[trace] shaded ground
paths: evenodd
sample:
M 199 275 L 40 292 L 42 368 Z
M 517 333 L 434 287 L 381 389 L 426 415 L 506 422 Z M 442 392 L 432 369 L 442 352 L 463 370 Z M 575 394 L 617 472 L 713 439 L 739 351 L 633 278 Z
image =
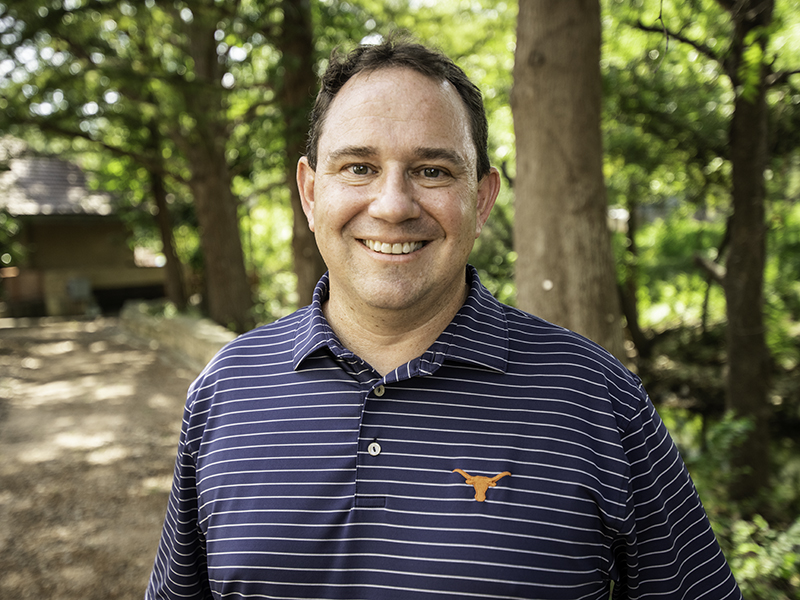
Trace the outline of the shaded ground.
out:
M 63 600 L 141 600 L 154 556 L 167 501 L 185 392 L 194 374 L 166 351 L 154 349 L 123 333 L 114 319 L 70 321 L 48 319 L 28 322 L 0 320 L 0 596 L 3 600 L 42 599 Z

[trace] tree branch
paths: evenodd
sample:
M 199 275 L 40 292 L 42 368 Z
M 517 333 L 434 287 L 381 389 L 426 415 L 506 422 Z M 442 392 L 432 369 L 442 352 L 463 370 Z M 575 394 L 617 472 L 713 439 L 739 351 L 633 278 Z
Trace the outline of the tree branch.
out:
M 73 130 L 65 128 L 55 123 L 49 122 L 39 122 L 27 121 L 26 123 L 43 131 L 47 131 L 67 137 L 85 139 L 115 155 L 128 158 L 154 172 L 182 183 L 189 183 L 185 178 L 175 173 L 166 170 L 161 162 L 152 160 L 145 155 L 124 149 L 93 138 L 89 134 L 79 130 Z
M 509 161 L 504 160 L 501 164 L 501 173 L 508 183 L 510 188 L 514 188 L 515 179 L 510 175 L 508 171 L 508 167 L 507 162 Z
M 740 0 L 716 0 L 722 7 L 731 12 L 738 10 L 736 4 L 742 5 Z
M 721 285 L 724 285 L 726 274 L 726 268 L 723 266 L 707 258 L 695 254 L 694 259 L 694 263 L 709 275 L 711 279 Z
M 766 85 L 769 87 L 786 83 L 791 76 L 800 74 L 800 69 L 799 69 L 789 71 L 787 70 L 779 71 L 775 72 L 766 77 Z
M 637 28 L 648 33 L 658 33 L 667 36 L 668 39 L 673 38 L 681 42 L 689 45 L 705 56 L 724 66 L 723 59 L 714 52 L 712 48 L 698 41 L 691 39 L 679 32 L 675 32 L 668 29 L 665 24 L 660 25 L 647 25 L 640 20 L 633 25 Z

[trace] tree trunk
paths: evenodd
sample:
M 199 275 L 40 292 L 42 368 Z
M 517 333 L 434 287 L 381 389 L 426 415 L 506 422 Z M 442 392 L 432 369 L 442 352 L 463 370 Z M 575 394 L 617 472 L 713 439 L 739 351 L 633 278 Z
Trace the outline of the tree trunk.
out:
M 187 305 L 182 264 L 178 258 L 174 243 L 173 224 L 167 201 L 167 195 L 162 174 L 150 169 L 149 174 L 153 199 L 157 210 L 156 219 L 162 244 L 162 251 L 166 260 L 165 269 L 166 273 L 165 288 L 166 297 L 180 311 L 184 311 Z M 154 120 L 148 120 L 147 125 L 149 135 L 148 150 L 155 156 L 161 156 L 161 150 L 162 142 L 158 127 Z M 157 106 L 156 99 L 151 92 L 149 99 L 152 104 Z
M 622 313 L 625 317 L 628 332 L 636 350 L 639 358 L 649 358 L 652 352 L 653 343 L 640 327 L 637 294 L 639 283 L 639 253 L 636 239 L 639 227 L 639 205 L 637 191 L 632 183 L 628 188 L 627 201 L 628 220 L 626 233 L 627 245 L 627 259 L 624 265 L 624 276 L 619 288 Z
M 753 428 L 733 456 L 734 466 L 741 471 L 731 484 L 730 495 L 736 501 L 754 499 L 769 487 L 770 451 L 768 387 L 769 383 L 769 353 L 766 345 L 763 311 L 763 285 L 765 258 L 765 190 L 764 173 L 768 160 L 768 110 L 766 102 L 766 78 L 768 67 L 764 61 L 748 66 L 743 62 L 749 35 L 756 32 L 756 39 L 751 42 L 765 49 L 774 6 L 772 0 L 753 0 L 737 4 L 731 10 L 734 23 L 733 53 L 729 73 L 737 92 L 731 126 L 730 141 L 733 186 L 732 195 L 733 213 L 730 223 L 730 236 L 725 285 L 728 325 L 728 352 L 727 407 L 738 416 L 752 419 Z M 743 77 L 747 68 L 750 75 Z
M 173 234 L 173 225 L 166 198 L 166 192 L 161 175 L 151 171 L 150 175 L 152 191 L 157 209 L 156 218 L 160 233 L 162 244 L 162 251 L 166 259 L 165 269 L 166 273 L 165 291 L 167 298 L 180 312 L 186 309 L 186 300 L 182 266 L 175 249 Z
M 205 267 L 208 313 L 213 320 L 238 332 L 244 331 L 252 327 L 252 296 L 245 269 L 239 225 L 237 203 L 231 189 L 231 176 L 226 160 L 227 124 L 224 113 L 223 90 L 221 86 L 222 69 L 217 56 L 214 34 L 218 19 L 212 9 L 205 7 L 193 7 L 195 17 L 189 27 L 189 50 L 194 63 L 194 80 L 191 85 L 184 88 L 184 100 L 195 125 L 183 145 L 192 173 L 190 185 L 194 198 Z
M 515 187 L 515 246 L 518 254 L 516 276 L 518 305 L 523 309 L 582 334 L 600 344 L 622 360 L 626 361 L 614 262 L 607 222 L 607 199 L 602 169 L 600 44 L 601 40 L 600 6 L 598 0 L 520 0 L 512 102 L 517 148 L 517 177 Z
M 280 98 L 285 124 L 285 176 L 290 192 L 293 215 L 293 234 L 292 243 L 295 271 L 297 278 L 298 306 L 311 304 L 314 287 L 326 268 L 315 242 L 314 234 L 310 231 L 301 203 L 296 181 L 296 168 L 298 159 L 304 154 L 308 127 L 308 117 L 313 101 L 312 94 L 316 86 L 316 79 L 313 68 L 313 45 L 310 0 L 284 0 L 282 4 L 284 17 L 282 33 L 279 43 L 282 59 L 284 82 Z

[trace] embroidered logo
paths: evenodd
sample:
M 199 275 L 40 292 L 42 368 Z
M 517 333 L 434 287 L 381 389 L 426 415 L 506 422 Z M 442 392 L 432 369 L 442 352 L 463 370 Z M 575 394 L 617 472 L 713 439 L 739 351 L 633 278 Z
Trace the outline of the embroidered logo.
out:
M 475 499 L 479 502 L 484 502 L 486 499 L 486 493 L 489 487 L 496 487 L 497 481 L 506 476 L 510 476 L 511 472 L 505 471 L 491 478 L 484 476 L 473 476 L 460 469 L 456 469 L 452 471 L 461 474 L 465 479 L 467 484 L 473 486 L 475 490 Z

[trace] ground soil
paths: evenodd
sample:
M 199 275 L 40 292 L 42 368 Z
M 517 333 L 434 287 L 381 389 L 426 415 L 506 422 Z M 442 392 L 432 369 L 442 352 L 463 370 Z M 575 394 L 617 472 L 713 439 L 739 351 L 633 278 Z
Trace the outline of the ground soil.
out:
M 0 597 L 4 600 L 141 600 L 153 562 L 167 501 L 186 390 L 195 374 L 174 354 L 126 334 L 113 317 L 88 320 L 0 320 Z

